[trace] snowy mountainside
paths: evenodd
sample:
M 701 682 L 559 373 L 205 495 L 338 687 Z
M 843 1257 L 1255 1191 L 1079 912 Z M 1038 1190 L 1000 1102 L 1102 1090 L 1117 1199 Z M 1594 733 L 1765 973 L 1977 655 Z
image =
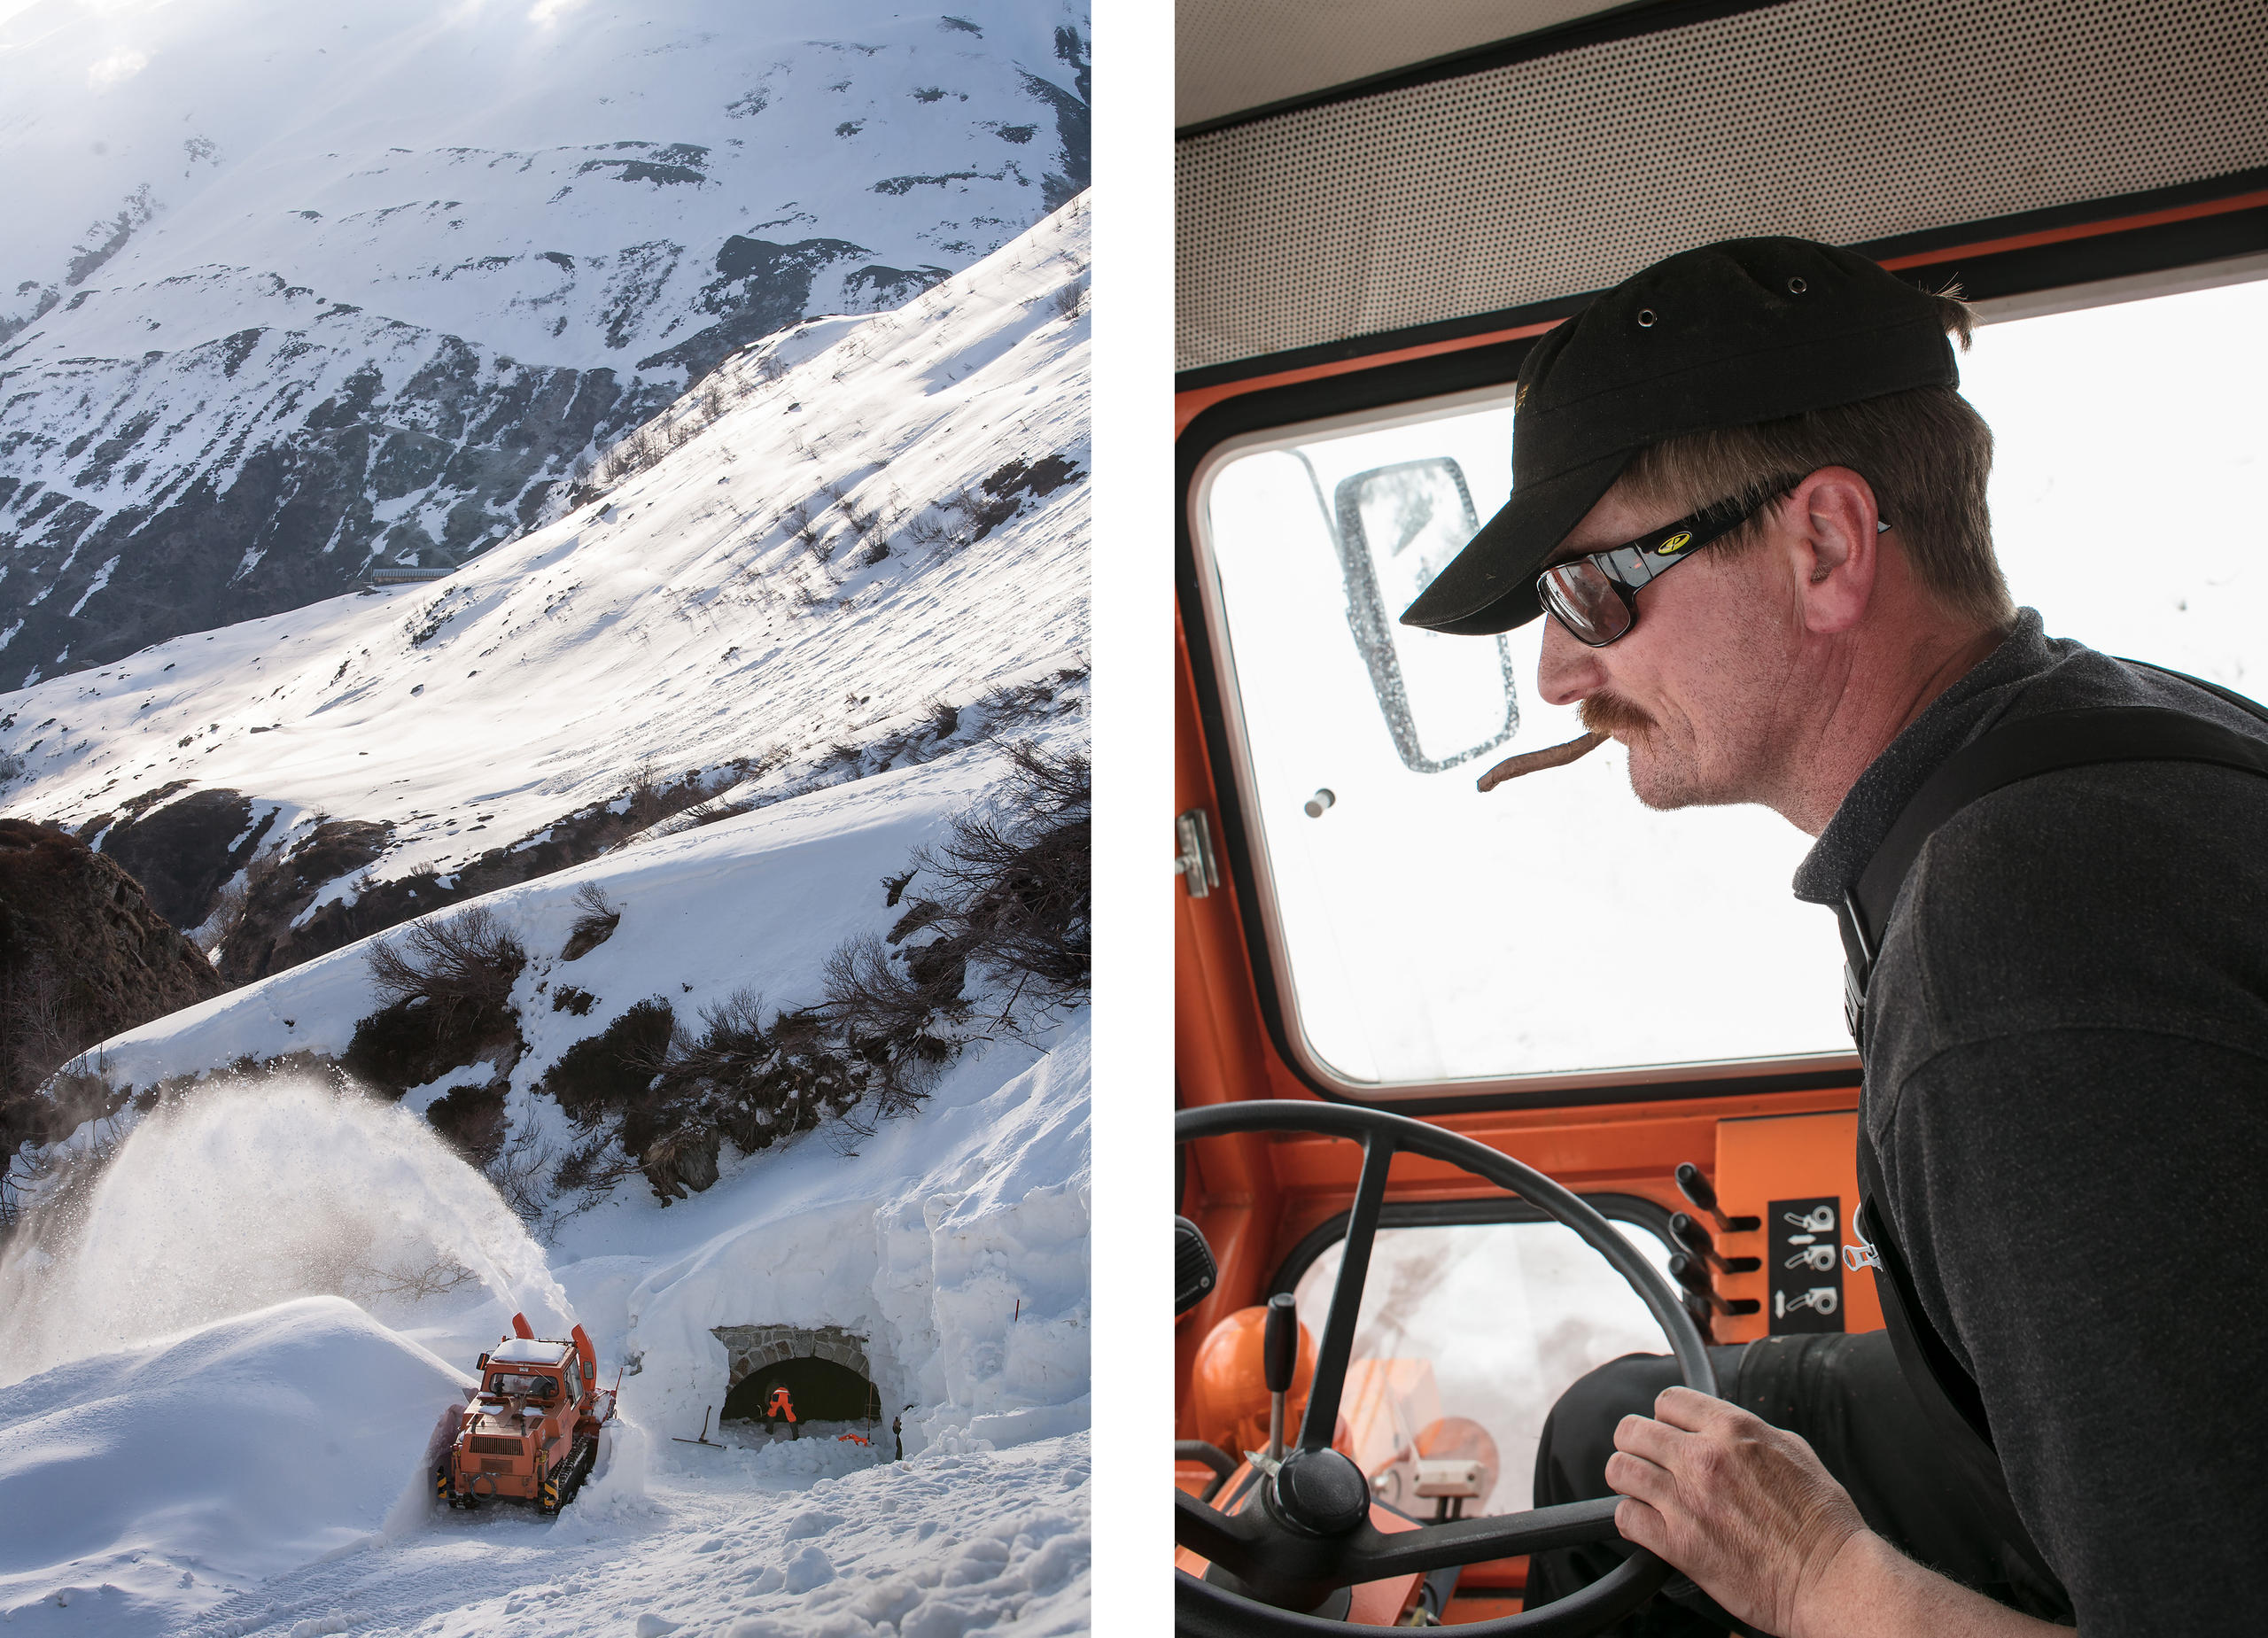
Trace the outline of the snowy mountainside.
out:
M 886 310 L 996 250 L 1086 185 L 1085 8 L 1064 0 L 994 0 L 951 17 L 834 5 L 816 39 L 792 15 L 719 0 L 635 7 L 552 0 L 528 8 L 198 0 L 119 4 L 41 0 L 0 20 L 0 143 L 11 160 L 11 218 L 0 266 L 0 671 L 19 679 L 107 664 L 156 640 L 310 602 L 354 586 L 381 559 L 447 567 L 519 532 L 555 510 L 578 470 L 741 346 L 815 314 Z
M 368 940 L 348 940 L 91 1049 L 77 1067 L 128 1096 L 53 1148 L 11 1157 L 11 1197 L 26 1214 L 0 1255 L 0 1507 L 36 1495 L 43 1525 L 0 1537 L 0 1607 L 25 1628 L 78 1634 L 494 1631 L 938 1634 L 1089 1626 L 1090 1033 L 1084 1006 L 1026 1011 L 973 963 L 952 1044 L 916 1105 L 739 1139 L 710 1128 L 710 1175 L 672 1194 L 606 1143 L 599 1183 L 571 1187 L 563 1168 L 596 1132 L 563 1101 L 561 1068 L 642 1010 L 693 1032 L 748 996 L 772 1019 L 822 1000 L 834 951 L 895 949 L 956 827 L 1003 803 L 1021 740 L 1057 758 L 1084 754 L 1087 617 L 1085 206 L 1076 200 L 986 260 L 889 314 L 806 322 L 679 412 L 684 435 L 605 496 L 426 586 L 348 598 L 160 646 L 114 669 L 0 696 L 0 752 L 23 765 L 17 808 L 109 838 L 206 797 L 244 803 L 218 844 L 241 879 L 276 873 L 360 825 L 369 859 L 322 882 L 303 923 L 417 891 L 446 902 L 423 926 L 481 914 L 524 952 L 502 1005 L 511 1036 L 385 1100 L 326 1076 L 384 1005 Z M 579 1319 L 622 1387 L 623 1416 L 594 1479 L 559 1518 L 433 1505 L 427 1430 L 517 1309 L 548 1335 Z M 726 1335 L 753 1326 L 855 1336 L 885 1419 L 776 1444 L 721 1413 L 737 1367 Z M 502 869 L 583 813 L 635 815 L 641 766 L 696 772 L 705 802 L 524 880 Z M 265 1417 L 245 1462 L 150 1459 L 164 1407 L 141 1396 L 177 1372 L 221 1448 L 241 1420 Z M 300 1503 L 279 1521 L 269 1469 L 295 1463 Z M 580 932 L 594 892 L 616 917 L 595 944 Z M 889 1462 L 889 1414 L 903 1415 L 906 1461 Z M 470 1100 L 493 1125 L 445 1126 Z
M 1078 200 L 977 266 L 887 314 L 811 322 L 714 377 L 716 420 L 693 398 L 678 407 L 692 436 L 598 501 L 475 560 L 442 582 L 354 595 L 158 646 L 120 664 L 0 696 L 0 796 L 14 814 L 76 827 L 124 861 L 134 835 L 171 837 L 176 924 L 198 927 L 254 877 L 278 898 L 257 950 L 214 928 L 224 974 L 253 977 L 435 906 L 571 859 L 563 838 L 631 811 L 640 781 L 688 773 L 711 814 L 928 757 L 1080 706 L 1088 632 L 1086 208 Z M 184 860 L 192 816 L 211 811 L 201 855 Z

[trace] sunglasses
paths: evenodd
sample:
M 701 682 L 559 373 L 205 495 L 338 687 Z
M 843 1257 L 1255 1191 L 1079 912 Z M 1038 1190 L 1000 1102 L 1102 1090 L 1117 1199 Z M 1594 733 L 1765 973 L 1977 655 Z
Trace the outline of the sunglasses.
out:
M 1637 622 L 1636 592 L 1696 550 L 1731 533 L 1768 504 L 1789 493 L 1792 482 L 1748 504 L 1735 497 L 1714 504 L 1639 539 L 1604 551 L 1571 558 L 1543 570 L 1534 583 L 1541 605 L 1572 635 L 1588 647 L 1602 648 L 1627 634 Z M 1887 521 L 1877 521 L 1878 534 L 1891 526 Z

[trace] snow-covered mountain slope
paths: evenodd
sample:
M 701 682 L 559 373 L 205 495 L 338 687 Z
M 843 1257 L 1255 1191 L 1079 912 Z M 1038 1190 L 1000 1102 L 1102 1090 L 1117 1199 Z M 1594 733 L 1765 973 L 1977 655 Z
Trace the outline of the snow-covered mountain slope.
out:
M 386 1005 L 366 942 L 346 942 L 89 1051 L 79 1069 L 134 1096 L 52 1151 L 13 1156 L 11 1201 L 27 1213 L 0 1257 L 0 1498 L 37 1491 L 55 1525 L 0 1542 L 0 1597 L 25 1629 L 79 1633 L 645 1631 L 1071 1632 L 1086 1626 L 1090 1036 L 1084 1008 L 1033 1009 L 977 965 L 919 1106 L 731 1136 L 703 1091 L 672 1114 L 705 1131 L 715 1179 L 665 1203 L 616 1126 L 570 1118 L 559 1071 L 641 1010 L 695 1034 L 726 1010 L 775 1021 L 827 997 L 831 956 L 861 943 L 909 966 L 923 864 L 971 814 L 1008 813 L 1012 734 L 1060 759 L 1084 753 L 1087 591 L 1085 210 L 1077 200 L 991 257 L 891 314 L 810 322 L 682 408 L 686 436 L 605 498 L 469 563 L 443 585 L 349 598 L 162 646 L 117 667 L 0 696 L 0 751 L 21 765 L 15 811 L 83 823 L 106 840 L 211 798 L 229 868 L 268 879 L 361 835 L 367 861 L 325 880 L 299 919 L 345 934 L 358 906 L 481 892 L 426 924 L 481 913 L 524 953 L 501 1005 L 510 1036 L 386 1101 L 331 1090 L 322 1072 Z M 624 1421 L 604 1470 L 559 1520 L 431 1510 L 415 1406 L 451 1384 L 519 1308 L 547 1332 L 579 1318 L 622 1379 Z M 907 1463 L 831 1439 L 764 1447 L 736 1420 L 720 1448 L 677 1443 L 718 1424 L 749 1326 L 855 1338 L 879 1401 L 905 1417 Z M 106 1482 L 154 1434 L 139 1392 L 173 1361 L 219 1406 L 283 1408 L 245 1464 L 167 1462 L 128 1496 Z M 608 814 L 639 815 L 639 769 L 707 771 L 711 802 L 524 880 L 504 868 Z M 276 1462 L 300 1462 L 337 1479 L 281 1526 L 247 1501 Z M 343 1350 L 368 1358 L 353 1393 L 334 1398 L 322 1362 Z M 598 943 L 581 942 L 594 893 L 617 914 Z M 599 1184 L 562 1172 L 598 1138 Z M 366 1418 L 351 1442 L 326 1432 L 335 1416 Z M 492 1124 L 444 1126 L 471 1098 Z
M 107 664 L 154 640 L 312 602 L 354 585 L 377 559 L 450 565 L 526 527 L 558 505 L 574 472 L 741 345 L 818 314 L 882 311 L 995 251 L 1086 185 L 1086 9 L 1080 0 L 981 0 L 951 17 L 832 4 L 823 19 L 724 0 L 637 6 L 568 0 L 519 5 L 300 4 L 291 0 L 38 0 L 0 19 L 0 151 L 9 162 L 9 227 L 0 254 L 0 668 L 18 679 Z
M 12 813 L 84 828 L 138 875 L 176 923 L 193 928 L 254 876 L 274 914 L 224 953 L 223 972 L 252 977 L 441 903 L 591 853 L 594 825 L 636 819 L 634 787 L 699 771 L 678 798 L 757 804 L 1052 719 L 1083 700 L 1088 637 L 1086 210 L 1082 199 L 972 268 L 890 314 L 803 324 L 755 359 L 734 361 L 673 411 L 690 437 L 602 499 L 475 560 L 441 583 L 348 596 L 156 647 L 116 665 L 0 695 L 0 796 Z

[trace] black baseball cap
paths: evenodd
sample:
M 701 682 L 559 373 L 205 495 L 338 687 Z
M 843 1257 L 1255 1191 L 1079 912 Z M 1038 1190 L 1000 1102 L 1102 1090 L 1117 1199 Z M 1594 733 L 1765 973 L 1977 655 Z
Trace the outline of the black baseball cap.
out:
M 1860 254 L 1824 244 L 1775 236 L 1725 241 L 1675 254 L 1627 278 L 1536 342 L 1519 369 L 1514 424 L 1512 496 L 1400 617 L 1402 624 L 1456 634 L 1493 634 L 1519 626 L 1542 613 L 1533 584 L 1546 559 L 1619 477 L 1638 449 L 1697 431 L 1761 423 L 1925 385 L 1958 385 L 1958 369 L 1936 299 Z

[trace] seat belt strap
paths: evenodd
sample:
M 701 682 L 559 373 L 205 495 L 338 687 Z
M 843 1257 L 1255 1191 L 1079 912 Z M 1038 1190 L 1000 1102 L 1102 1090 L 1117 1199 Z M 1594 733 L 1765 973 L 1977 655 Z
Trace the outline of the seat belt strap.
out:
M 2151 706 L 2109 706 L 2061 710 L 2001 725 L 1948 757 L 1910 800 L 1837 912 L 1845 951 L 1845 1020 L 1863 1056 L 1866 1044 L 1866 996 L 1882 937 L 1903 882 L 1922 846 L 1936 829 L 1975 800 L 2013 783 L 2060 769 L 2120 762 L 2161 760 L 2202 762 L 2268 776 L 2268 743 L 2177 710 Z M 2262 707 L 2220 689 L 2212 689 L 2259 715 Z

